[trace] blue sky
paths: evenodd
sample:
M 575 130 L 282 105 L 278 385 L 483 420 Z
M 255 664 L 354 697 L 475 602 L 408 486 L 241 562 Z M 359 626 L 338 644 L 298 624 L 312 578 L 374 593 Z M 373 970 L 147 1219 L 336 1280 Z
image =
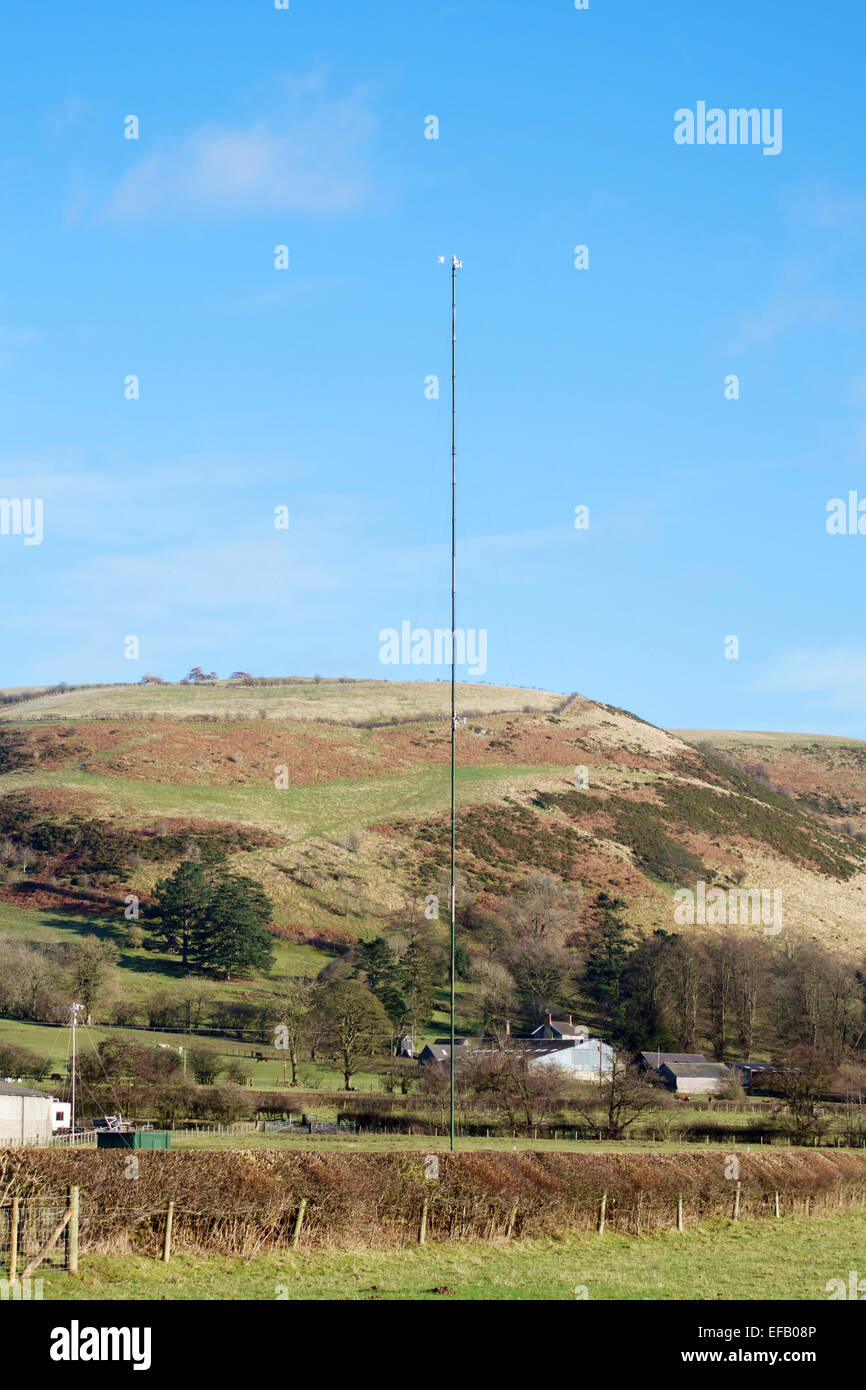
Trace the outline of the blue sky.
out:
M 864 8 L 860 3 L 688 6 L 632 0 L 469 1 L 295 0 L 282 12 L 269 0 L 179 0 L 135 6 L 22 7 L 4 22 L 0 124 L 0 497 L 44 499 L 43 543 L 0 534 L 0 685 L 180 677 L 193 663 L 219 671 L 430 678 L 445 670 L 381 666 L 380 630 L 449 623 L 449 284 L 439 254 L 460 254 L 459 627 L 488 631 L 488 681 L 580 691 L 668 726 L 799 729 L 866 737 L 865 536 L 827 534 L 827 501 L 866 489 L 866 342 L 864 338 Z M 675 144 L 675 110 L 707 107 L 782 109 L 783 148 Z M 124 660 L 124 638 L 140 637 L 141 661 Z M 575 506 L 589 506 L 589 530 L 574 530 Z M 441 399 L 424 398 L 428 375 L 441 376 Z M 274 268 L 274 246 L 289 246 L 289 270 Z M 139 140 L 123 138 L 126 116 L 139 118 Z M 574 269 L 577 244 L 589 247 L 589 269 Z M 290 510 L 289 530 L 273 527 L 278 505 Z M 139 377 L 139 400 L 124 398 L 128 375 Z M 728 375 L 739 376 L 739 399 L 724 398 Z M 427 116 L 439 117 L 439 139 L 425 139 Z M 725 659 L 727 637 L 739 638 L 739 659 Z

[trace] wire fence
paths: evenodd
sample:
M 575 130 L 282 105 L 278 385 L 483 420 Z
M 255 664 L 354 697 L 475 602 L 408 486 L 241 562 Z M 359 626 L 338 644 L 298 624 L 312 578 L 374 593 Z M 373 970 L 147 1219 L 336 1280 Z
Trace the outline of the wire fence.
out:
M 27 1278 L 34 1269 L 67 1270 L 74 1264 L 77 1247 L 77 1206 L 74 1212 L 68 1195 L 61 1197 L 36 1197 L 16 1198 L 0 1205 L 0 1267 L 8 1281 L 13 1281 L 18 1277 Z M 70 1228 L 70 1221 L 74 1214 L 75 1220 L 74 1230 Z

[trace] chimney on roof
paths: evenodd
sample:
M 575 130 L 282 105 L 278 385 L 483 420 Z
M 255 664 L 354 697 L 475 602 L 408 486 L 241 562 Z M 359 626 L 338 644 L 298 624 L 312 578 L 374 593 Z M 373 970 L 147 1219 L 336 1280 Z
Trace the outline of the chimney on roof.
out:
M 552 1014 L 549 1010 L 544 1012 L 544 1020 L 549 1027 L 552 1023 Z
M 567 1015 L 569 1025 L 573 1027 L 573 1019 L 571 1014 Z
M 510 1021 L 506 1019 L 505 1026 L 505 1034 L 508 1038 L 511 1034 L 511 1028 Z

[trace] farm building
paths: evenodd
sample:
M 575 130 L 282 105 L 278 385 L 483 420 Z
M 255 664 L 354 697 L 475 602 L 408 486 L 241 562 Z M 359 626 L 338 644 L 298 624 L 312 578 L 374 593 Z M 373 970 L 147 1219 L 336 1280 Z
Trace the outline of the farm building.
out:
M 571 1014 L 562 1020 L 554 1020 L 550 1011 L 544 1013 L 544 1022 L 529 1035 L 533 1038 L 554 1039 L 571 1039 L 581 1041 L 586 1039 L 588 1035 L 588 1028 L 582 1024 L 574 1024 Z
M 660 1072 L 663 1066 L 675 1064 L 705 1064 L 709 1060 L 702 1054 L 671 1053 L 654 1050 L 640 1052 L 640 1059 L 642 1067 L 649 1071 Z
M 679 1094 L 692 1095 L 717 1093 L 725 1088 L 732 1080 L 732 1071 L 724 1064 L 704 1061 L 698 1063 L 692 1062 L 681 1063 L 677 1062 L 663 1063 L 659 1070 L 660 1076 Z
M 588 1081 L 597 1081 L 601 1075 L 610 1073 L 613 1065 L 613 1049 L 603 1041 L 581 1035 L 577 1040 L 552 1040 L 537 1044 L 526 1044 L 530 1067 L 547 1067 L 567 1072 L 573 1080 Z
M 755 1086 L 761 1084 L 762 1074 L 776 1070 L 771 1063 L 731 1062 L 731 1066 L 746 1090 L 750 1090 Z
M 525 1053 L 529 1068 L 552 1067 L 568 1073 L 575 1080 L 597 1080 L 600 1073 L 609 1073 L 612 1068 L 613 1048 L 599 1040 L 590 1038 L 582 1033 L 573 1037 L 557 1038 L 545 1038 L 536 1032 L 529 1037 L 510 1037 L 510 1046 Z M 464 1038 L 456 1040 L 457 1062 L 463 1056 L 495 1055 L 501 1046 L 496 1038 L 483 1037 L 473 1043 Z M 423 1049 L 418 1058 L 419 1064 L 449 1066 L 451 1053 L 449 1041 L 438 1039 Z
M 46 1092 L 31 1089 L 0 1080 L 0 1145 L 48 1143 L 55 1131 L 69 1125 L 69 1105 L 57 1100 Z

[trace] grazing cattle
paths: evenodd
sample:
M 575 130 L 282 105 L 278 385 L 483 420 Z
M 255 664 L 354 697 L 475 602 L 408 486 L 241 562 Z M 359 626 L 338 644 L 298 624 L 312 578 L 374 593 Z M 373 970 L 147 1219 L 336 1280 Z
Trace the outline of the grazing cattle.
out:
M 256 1063 L 262 1062 L 267 1060 L 264 1054 L 260 1051 L 254 1051 L 251 1055 Z
M 49 1078 L 54 1081 L 62 1082 L 64 1079 L 62 1075 L 58 1073 L 52 1073 Z

